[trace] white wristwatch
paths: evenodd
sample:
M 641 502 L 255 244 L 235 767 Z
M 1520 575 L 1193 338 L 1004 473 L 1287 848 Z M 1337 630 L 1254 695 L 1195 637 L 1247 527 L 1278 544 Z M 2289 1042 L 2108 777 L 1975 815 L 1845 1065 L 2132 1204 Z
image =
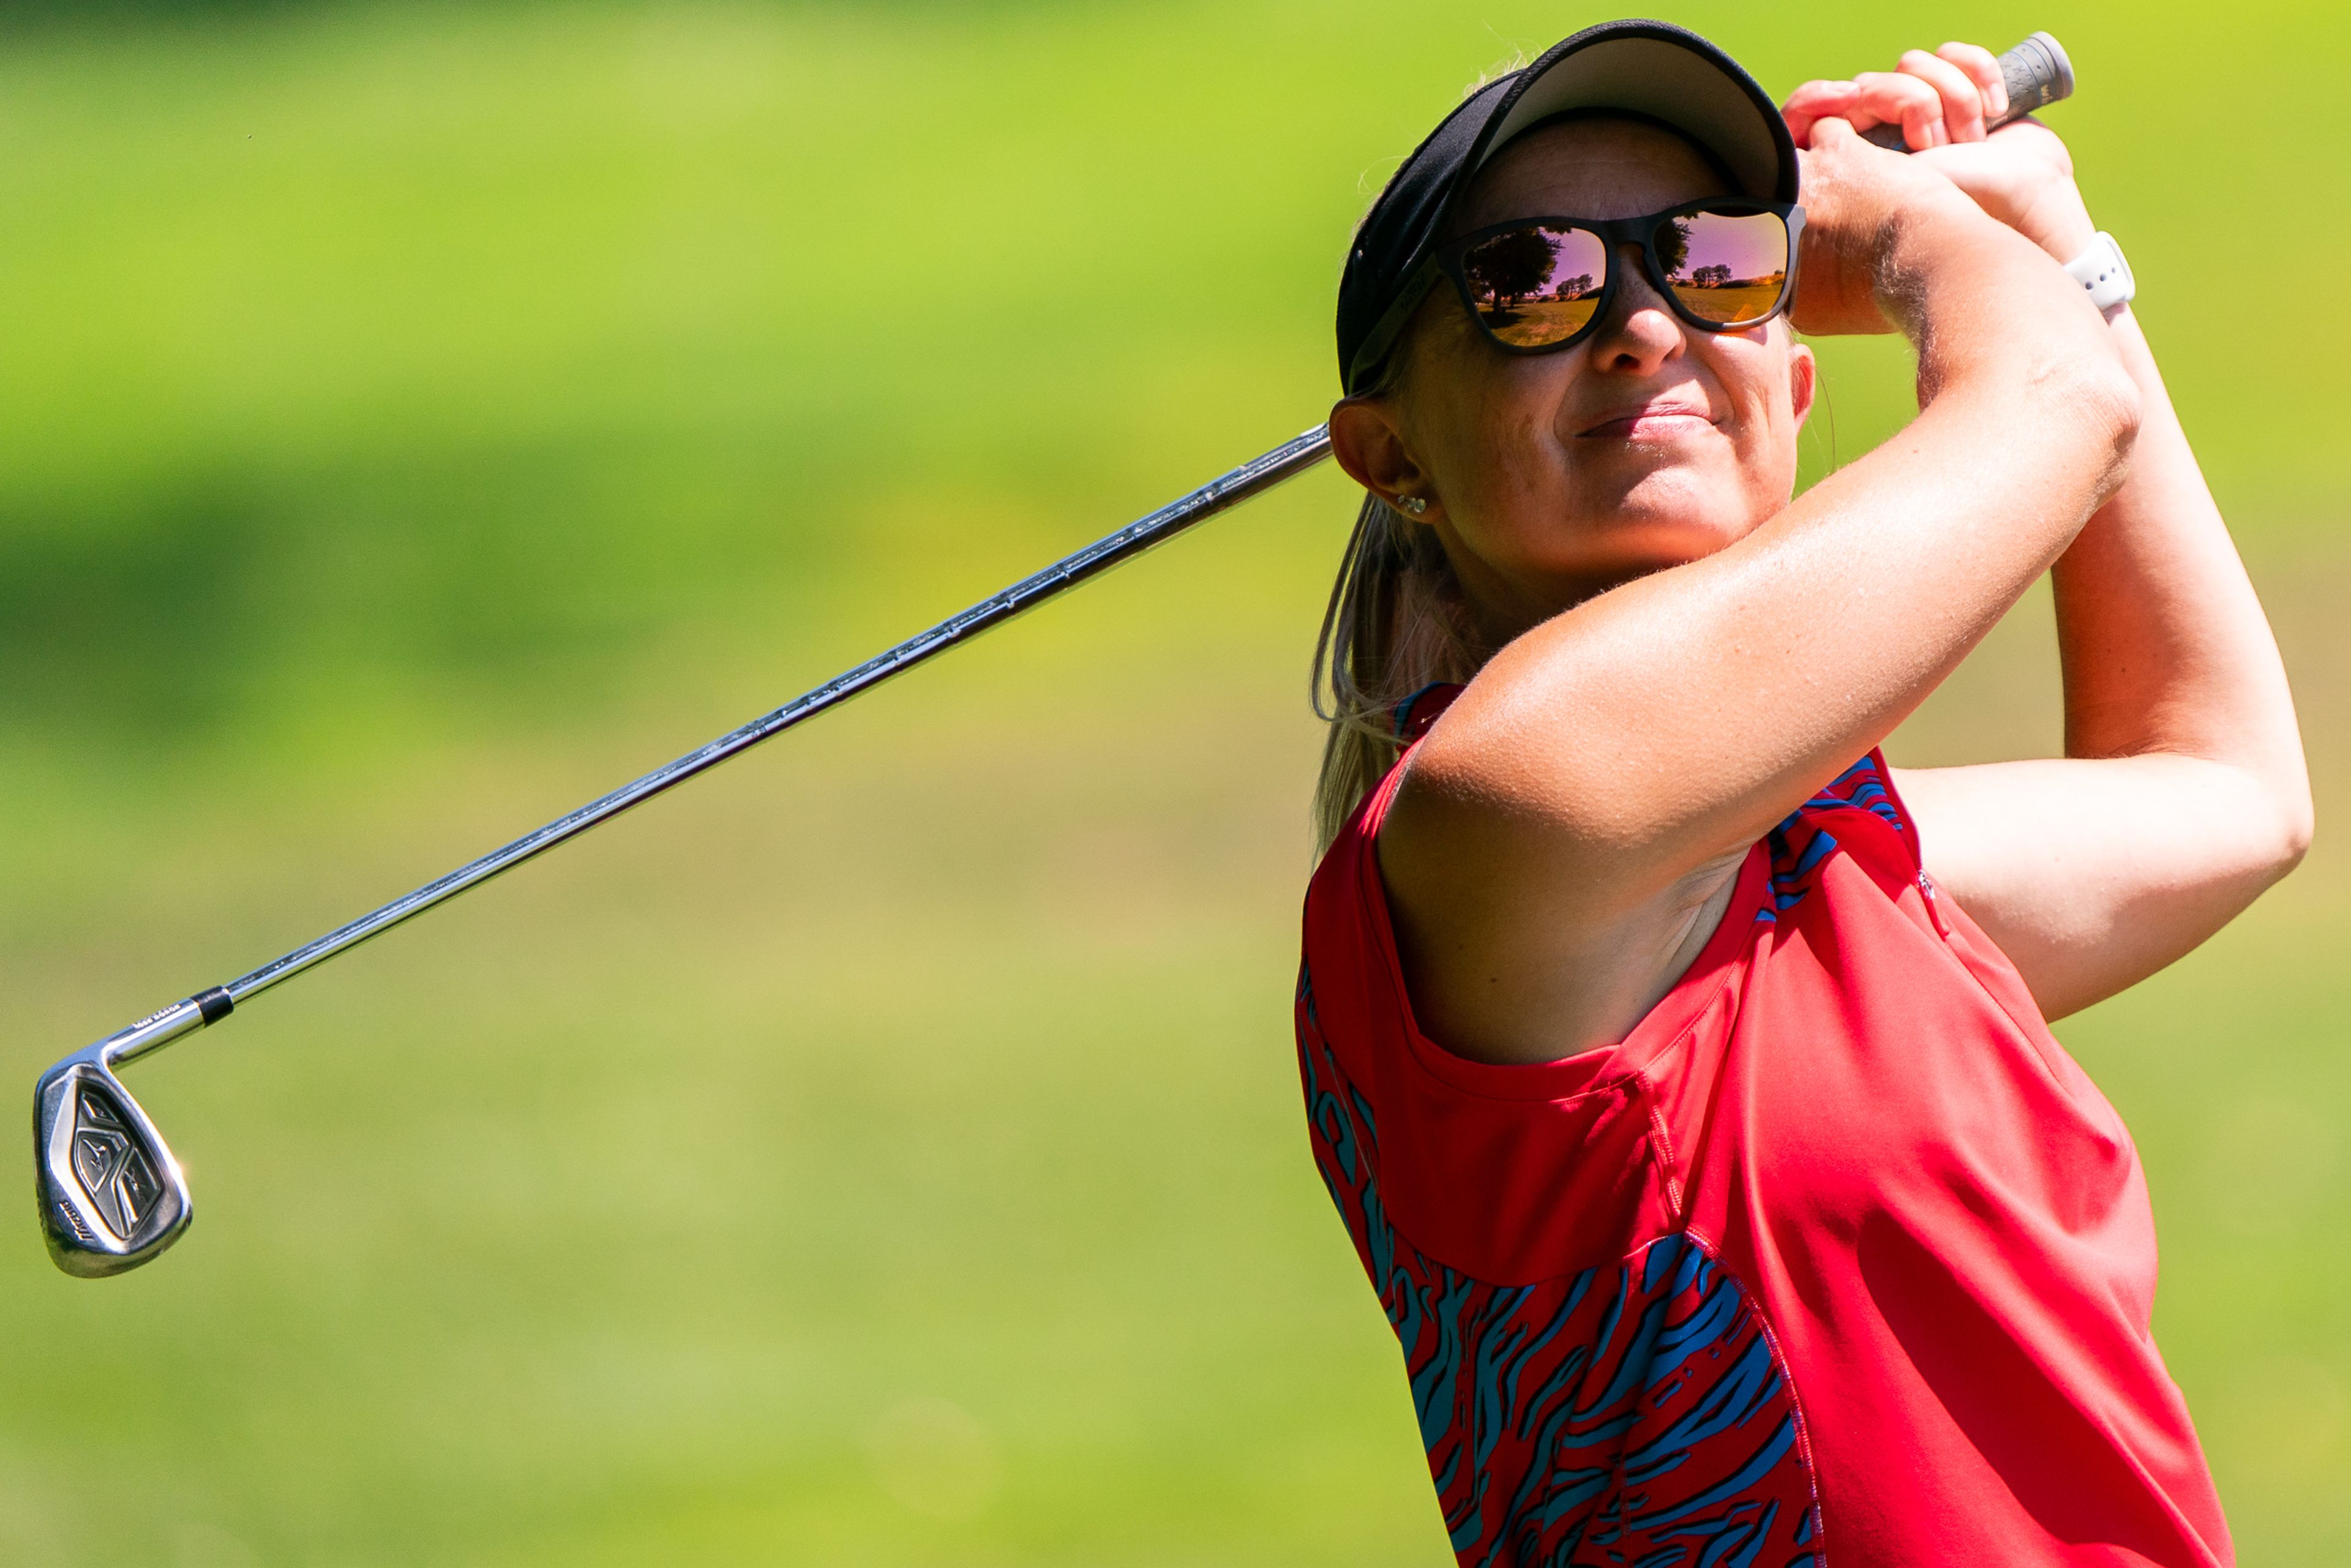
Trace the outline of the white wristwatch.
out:
M 2105 313 L 2136 298 L 2135 278 L 2116 240 L 2108 233 L 2100 230 L 2088 248 L 2064 267 L 2067 274 L 2084 286 L 2093 304 Z

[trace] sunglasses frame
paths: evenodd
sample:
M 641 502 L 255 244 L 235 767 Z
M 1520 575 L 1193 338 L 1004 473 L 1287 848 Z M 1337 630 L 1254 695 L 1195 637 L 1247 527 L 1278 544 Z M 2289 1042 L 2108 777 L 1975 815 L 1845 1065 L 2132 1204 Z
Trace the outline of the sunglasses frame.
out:
M 1423 268 L 1450 277 L 1459 300 L 1482 336 L 1496 348 L 1511 354 L 1531 356 L 1563 350 L 1586 340 L 1606 319 L 1618 292 L 1625 262 L 1620 249 L 1627 244 L 1639 246 L 1645 276 L 1678 320 L 1698 330 L 1717 333 L 1750 330 L 1785 313 L 1793 299 L 1804 214 L 1799 204 L 1759 202 L 1744 198 L 1714 198 L 1683 204 L 1652 214 L 1621 219 L 1596 219 L 1554 214 L 1528 215 L 1487 226 L 1447 244 L 1431 255 Z M 1505 233 L 1543 226 L 1579 229 L 1597 236 L 1605 250 L 1605 276 L 1590 321 L 1568 336 L 1544 344 L 1519 345 L 1507 342 L 1481 318 L 1466 267 L 1467 255 L 1481 244 Z M 1656 232 L 1668 220 L 1699 212 L 1736 217 L 1769 213 L 1782 218 L 1788 238 L 1788 265 L 1779 294 L 1766 311 L 1750 320 L 1724 323 L 1701 318 L 1684 305 L 1664 276 L 1654 243 Z M 1434 281 L 1434 277 L 1408 293 L 1417 296 Z

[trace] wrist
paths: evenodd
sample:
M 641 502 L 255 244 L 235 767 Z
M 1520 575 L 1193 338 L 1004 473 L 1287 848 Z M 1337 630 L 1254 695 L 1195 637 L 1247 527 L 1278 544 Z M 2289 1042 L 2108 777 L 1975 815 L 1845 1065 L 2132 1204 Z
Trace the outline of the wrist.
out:
M 2093 243 L 2098 231 L 2075 184 L 2069 179 L 2039 183 L 2015 201 L 2012 225 L 2062 265 L 2074 261 Z
M 2071 264 L 2089 249 L 2095 241 L 2098 230 L 2084 209 L 2072 218 L 2052 225 L 2044 232 L 2027 234 L 2048 254 L 2062 266 Z
M 2116 319 L 2115 313 L 2135 297 L 2136 284 L 2126 259 L 2112 235 L 2097 231 L 2088 245 L 2064 265 L 2065 274 L 2083 287 L 2092 304 L 2099 308 L 2110 323 Z
M 1905 207 L 1888 220 L 1879 249 L 1875 290 L 1889 319 L 1910 328 L 1928 299 L 1945 285 L 1989 267 L 1996 270 L 2016 266 L 2019 235 L 1964 197 L 1949 202 L 1922 201 Z

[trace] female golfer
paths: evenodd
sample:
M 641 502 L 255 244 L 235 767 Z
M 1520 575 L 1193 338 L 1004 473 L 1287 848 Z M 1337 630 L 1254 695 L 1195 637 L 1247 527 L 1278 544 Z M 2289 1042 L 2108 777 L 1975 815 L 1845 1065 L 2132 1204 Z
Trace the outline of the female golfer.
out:
M 1972 47 L 1906 56 L 1898 72 L 1800 89 L 1782 112 L 1719 50 L 1678 28 L 1625 22 L 1587 30 L 1475 93 L 1406 161 L 1358 231 L 1340 291 L 1336 455 L 1369 495 L 1335 588 L 1322 663 L 1335 707 L 1319 795 L 1329 847 L 1308 895 L 1297 1025 L 1315 1155 L 1398 1337 L 1447 1530 L 1463 1564 L 1951 1566 L 2228 1563 L 2232 1548 L 2187 1410 L 2149 1336 L 2156 1243 L 2141 1168 L 2123 1124 L 2044 1024 L 2129 986 L 2197 946 L 2296 862 L 2312 815 L 2290 698 L 2270 633 L 2127 308 L 2128 271 L 2086 215 L 2061 144 L 2035 124 L 1982 131 L 2004 107 L 1998 68 Z M 2065 758 L 1897 773 L 1875 750 L 2043 571 L 2053 571 L 2065 695 Z M 1789 321 L 1811 332 L 1903 330 L 1917 350 L 1919 416 L 1886 445 L 1790 499 L 1815 364 Z M 1899 122 L 1917 156 L 1881 152 L 1854 129 Z

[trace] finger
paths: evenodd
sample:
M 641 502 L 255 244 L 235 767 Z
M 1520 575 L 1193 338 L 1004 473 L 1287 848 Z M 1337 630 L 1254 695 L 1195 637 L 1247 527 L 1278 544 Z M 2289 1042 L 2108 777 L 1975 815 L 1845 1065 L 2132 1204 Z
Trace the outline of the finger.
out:
M 1945 143 L 1949 140 L 1943 126 L 1943 99 L 1935 88 L 1917 76 L 1902 72 L 1872 72 L 1861 74 L 1855 78 L 1859 93 L 1856 114 L 1847 116 L 1860 130 L 1877 123 L 1902 125 L 1907 146 L 1914 151 Z
M 1919 78 L 1936 89 L 1941 102 L 1941 116 L 1946 134 L 1952 142 L 1980 141 L 1985 133 L 1984 100 L 1978 84 L 1953 63 L 1918 49 L 1905 52 L 1900 62 L 1902 72 Z
M 1936 51 L 1937 56 L 1957 67 L 1975 83 L 1981 96 L 1987 119 L 1995 121 L 2008 111 L 2009 102 L 2004 73 L 1997 58 L 1990 50 L 1980 46 L 1953 41 L 1947 43 Z
M 1800 147 L 1809 146 L 1811 128 L 1819 119 L 1843 116 L 1852 111 L 1859 91 L 1850 80 L 1815 80 L 1804 84 L 1791 93 L 1782 110 L 1792 140 Z
M 1850 103 L 1855 99 L 1858 90 L 1855 83 L 1846 79 L 1815 79 L 1804 83 L 1791 93 L 1783 108 L 1810 111 L 1816 119 L 1824 110 Z
M 1858 133 L 1852 122 L 1844 116 L 1823 116 L 1813 122 L 1811 129 L 1811 147 L 1816 151 L 1825 151 L 1838 143 L 1858 140 Z

